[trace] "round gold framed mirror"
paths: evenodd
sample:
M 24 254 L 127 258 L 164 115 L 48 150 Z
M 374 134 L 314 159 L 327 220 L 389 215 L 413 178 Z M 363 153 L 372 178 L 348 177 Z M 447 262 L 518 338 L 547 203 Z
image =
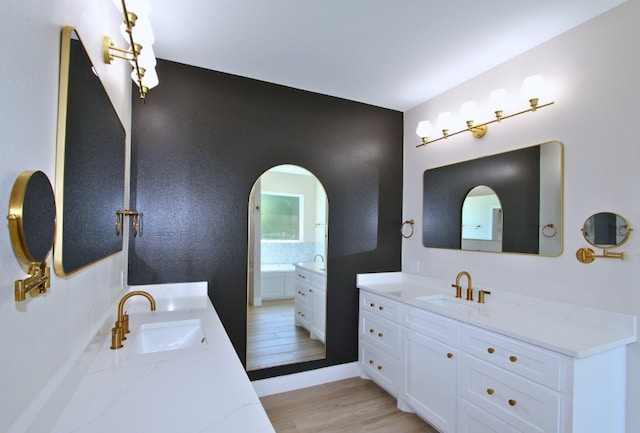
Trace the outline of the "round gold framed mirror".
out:
M 621 216 L 617 214 L 609 212 L 601 212 L 592 215 L 586 220 L 581 230 L 586 241 L 593 246 L 604 249 L 613 248 L 623 245 L 629 237 L 630 231 L 627 221 Z
M 53 245 L 56 220 L 56 212 L 54 192 L 47 176 L 41 171 L 24 171 L 18 177 L 14 184 L 10 198 L 8 219 L 11 242 L 16 255 L 21 262 L 29 266 L 29 277 L 24 280 L 17 280 L 15 284 L 15 295 L 16 301 L 23 301 L 27 293 L 35 289 L 43 294 L 49 286 L 49 278 L 50 272 L 45 261 Z

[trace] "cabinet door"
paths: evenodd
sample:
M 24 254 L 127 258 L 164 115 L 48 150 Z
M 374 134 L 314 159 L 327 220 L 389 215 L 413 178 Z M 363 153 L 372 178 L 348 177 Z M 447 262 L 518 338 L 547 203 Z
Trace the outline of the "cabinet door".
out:
M 312 321 L 310 330 L 311 338 L 320 340 L 324 343 L 325 341 L 326 301 L 325 291 L 315 287 L 309 289 L 311 297 L 311 317 Z
M 404 360 L 404 367 L 402 389 L 402 398 L 421 416 L 443 432 L 455 432 L 456 413 L 457 363 L 456 351 L 451 347 L 430 338 L 404 328 L 403 348 Z
M 264 273 L 264 271 L 261 275 L 261 282 L 262 298 L 263 300 L 278 299 L 283 298 L 284 294 L 284 273 L 274 272 Z

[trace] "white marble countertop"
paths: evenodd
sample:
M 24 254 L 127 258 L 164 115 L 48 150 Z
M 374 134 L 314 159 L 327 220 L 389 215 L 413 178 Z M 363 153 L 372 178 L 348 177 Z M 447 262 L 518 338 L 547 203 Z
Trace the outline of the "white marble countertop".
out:
M 491 295 L 487 295 L 485 304 L 454 298 L 455 291 L 450 285 L 455 281 L 444 281 L 402 272 L 357 274 L 357 288 L 443 315 L 476 326 L 508 336 L 576 358 L 586 357 L 637 341 L 636 317 L 562 302 L 491 290 Z M 419 299 L 426 296 L 445 297 L 452 302 L 462 304 L 460 308 L 439 305 Z M 466 288 L 466 279 L 462 278 L 463 296 Z M 484 288 L 475 288 L 474 299 L 477 299 L 477 291 Z
M 273 428 L 253 388 L 207 295 L 206 283 L 195 286 L 190 284 L 149 286 L 133 286 L 130 290 L 144 290 L 154 295 L 158 311 L 150 312 L 148 299 L 138 296 L 130 298 L 125 305 L 130 317 L 130 333 L 119 350 L 111 350 L 111 334 L 105 330 L 113 326 L 118 303 L 113 304 L 113 314 L 85 352 L 96 352 L 89 356 L 82 356 L 78 363 L 89 363 L 84 374 L 52 431 L 56 433 L 81 432 L 132 432 L 177 433 L 198 432 L 235 433 L 239 432 L 274 433 Z M 152 353 L 137 353 L 140 324 L 200 318 L 206 339 L 193 348 Z
M 326 264 L 323 262 L 300 262 L 293 264 L 297 267 L 301 267 L 309 271 L 313 272 L 322 276 L 324 276 L 326 271 Z

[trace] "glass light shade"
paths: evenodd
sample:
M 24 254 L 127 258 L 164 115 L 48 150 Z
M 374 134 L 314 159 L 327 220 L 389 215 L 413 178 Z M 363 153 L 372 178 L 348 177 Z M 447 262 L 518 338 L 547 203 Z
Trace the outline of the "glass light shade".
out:
M 416 134 L 417 134 L 419 138 L 428 137 L 432 136 L 433 131 L 433 127 L 430 121 L 426 120 L 419 122 L 419 123 L 416 130 Z
M 437 128 L 440 130 L 450 130 L 453 125 L 453 117 L 451 113 L 449 112 L 443 112 L 439 114 L 437 122 Z
M 460 113 L 461 119 L 466 122 L 469 121 L 475 121 L 477 122 L 479 114 L 479 107 L 475 101 L 468 101 L 463 104 Z
M 525 79 L 523 83 L 521 92 L 524 97 L 528 100 L 535 99 L 540 99 L 544 98 L 544 94 L 545 86 L 542 76 L 538 75 L 534 75 Z
M 498 89 L 491 92 L 489 98 L 488 103 L 488 107 L 491 112 L 494 113 L 497 111 L 503 111 L 507 110 L 508 106 L 508 101 L 509 97 L 507 91 L 504 89 Z
M 153 44 L 155 40 L 150 20 L 147 18 L 139 18 L 136 22 L 135 26 L 132 29 L 132 35 L 135 43 L 141 45 L 145 47 Z M 123 22 L 120 27 L 121 34 L 126 39 L 124 40 L 129 41 L 129 38 L 126 24 Z
M 151 45 L 143 47 L 138 57 L 138 65 L 148 70 L 156 67 L 157 62 L 154 51 Z M 131 62 L 133 67 L 135 62 Z

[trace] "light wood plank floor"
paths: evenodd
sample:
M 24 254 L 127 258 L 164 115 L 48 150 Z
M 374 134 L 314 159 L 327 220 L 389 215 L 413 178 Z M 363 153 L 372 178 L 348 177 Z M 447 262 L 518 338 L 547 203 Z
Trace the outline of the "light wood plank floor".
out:
M 321 341 L 311 339 L 307 330 L 295 326 L 294 299 L 263 301 L 261 307 L 248 306 L 247 331 L 247 370 L 254 370 L 278 365 L 301 362 L 324 358 L 325 354 L 325 346 Z
M 260 398 L 262 403 L 277 433 L 439 433 L 414 414 L 402 412 L 396 406 L 396 400 L 372 382 L 359 378 L 352 378 L 335 382 Z

